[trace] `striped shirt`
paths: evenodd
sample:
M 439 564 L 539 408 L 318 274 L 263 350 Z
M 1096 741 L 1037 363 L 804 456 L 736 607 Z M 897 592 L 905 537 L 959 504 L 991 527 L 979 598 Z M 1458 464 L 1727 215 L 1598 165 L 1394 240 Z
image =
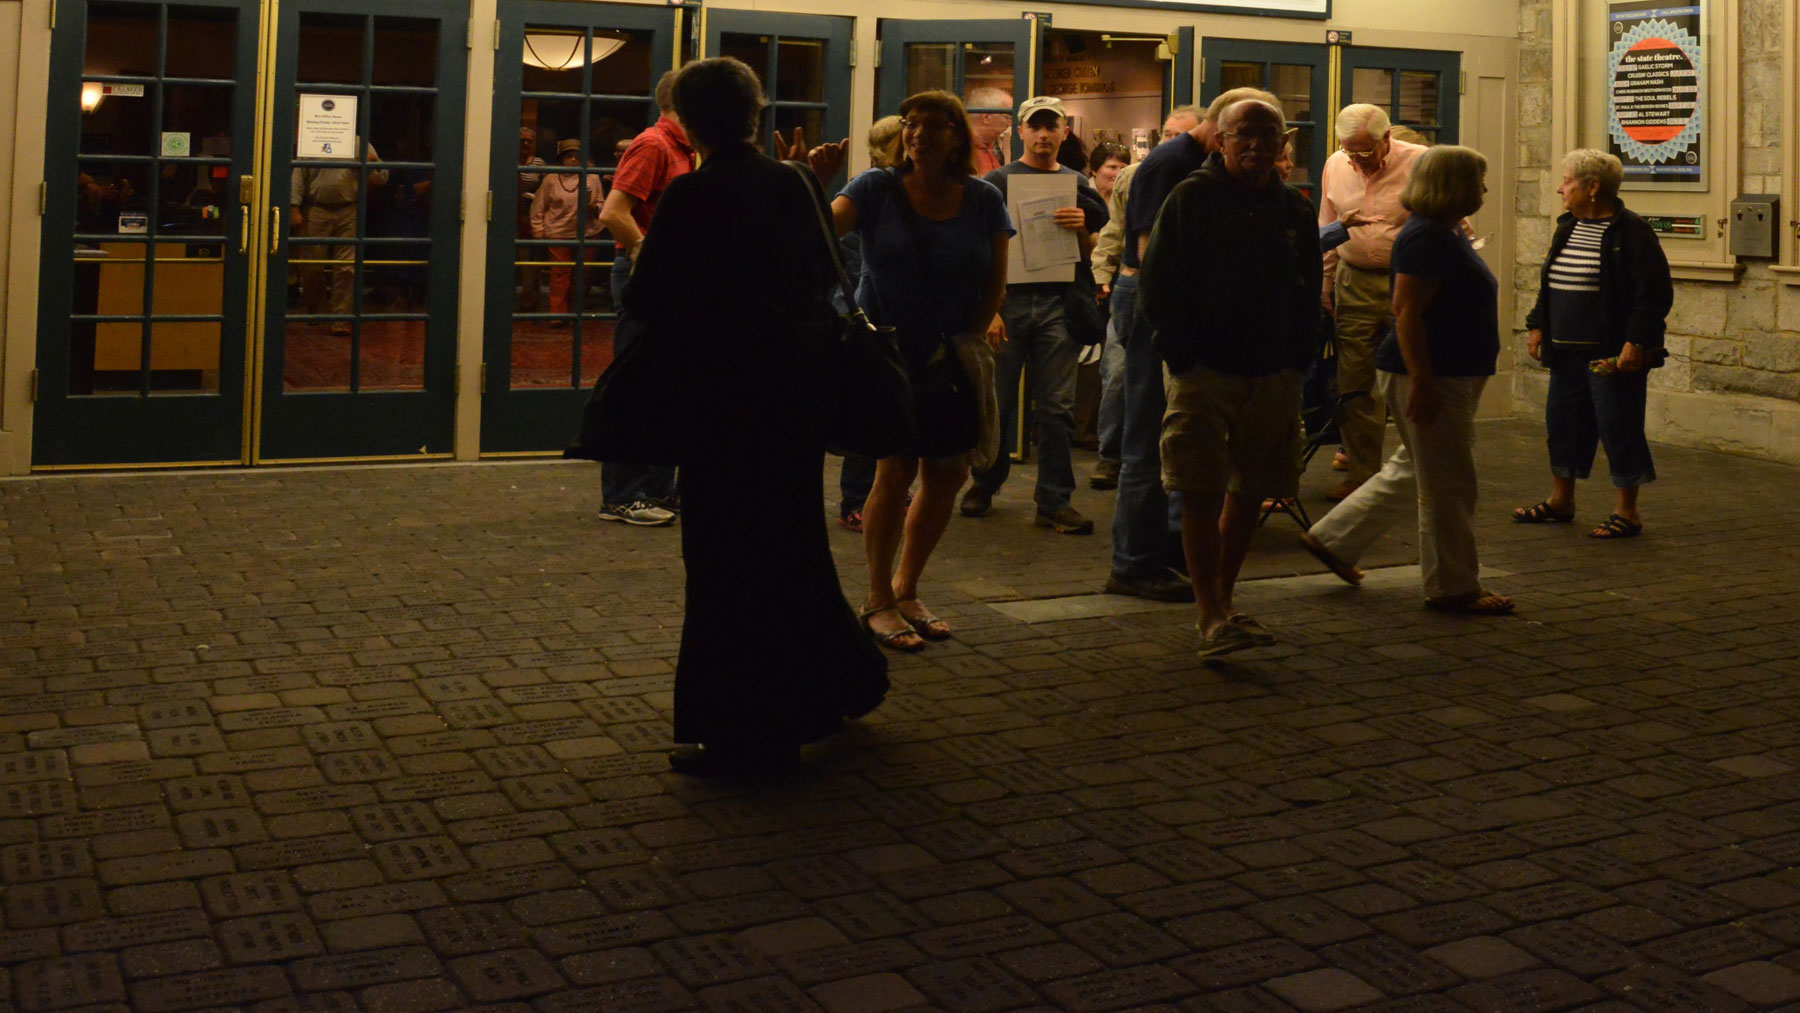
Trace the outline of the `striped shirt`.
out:
M 1599 345 L 1600 277 L 1603 238 L 1614 219 L 1581 220 L 1576 223 L 1570 236 L 1550 264 L 1548 278 L 1551 300 L 1551 341 L 1560 345 Z

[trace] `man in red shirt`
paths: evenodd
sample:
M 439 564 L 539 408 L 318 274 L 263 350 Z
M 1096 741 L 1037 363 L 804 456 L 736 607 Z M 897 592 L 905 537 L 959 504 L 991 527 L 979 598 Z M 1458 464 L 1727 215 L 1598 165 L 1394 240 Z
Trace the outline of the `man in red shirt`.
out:
M 613 238 L 615 249 L 610 285 L 614 308 L 622 306 L 623 293 L 631 273 L 632 257 L 650 226 L 658 200 L 674 178 L 693 169 L 693 151 L 672 107 L 673 82 L 678 72 L 673 69 L 662 76 L 654 91 L 660 119 L 632 141 L 619 160 L 598 218 Z M 675 468 L 607 462 L 602 465 L 603 502 L 600 518 L 639 526 L 661 526 L 674 522 L 678 513 Z M 621 319 L 615 328 L 614 355 L 623 352 L 639 335 L 633 322 Z

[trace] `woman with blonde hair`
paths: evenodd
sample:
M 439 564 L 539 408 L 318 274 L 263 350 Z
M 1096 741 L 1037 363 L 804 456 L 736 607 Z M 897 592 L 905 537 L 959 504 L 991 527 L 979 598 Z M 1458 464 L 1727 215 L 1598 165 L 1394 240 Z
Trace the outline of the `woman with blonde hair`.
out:
M 1393 414 L 1401 443 L 1381 469 L 1300 537 L 1303 546 L 1341 578 L 1355 585 L 1364 577 L 1354 562 L 1384 531 L 1416 511 L 1427 607 L 1470 616 L 1512 612 L 1513 601 L 1481 588 L 1473 522 L 1478 489 L 1473 457 L 1475 411 L 1487 379 L 1494 373 L 1499 347 L 1498 284 L 1459 225 L 1483 205 L 1487 162 L 1480 153 L 1462 146 L 1437 146 L 1419 155 L 1400 202 L 1410 215 L 1396 239 L 1392 254 L 1392 303 L 1395 325 L 1377 353 L 1377 384 Z
M 977 176 L 975 135 L 961 100 L 946 91 L 926 91 L 907 97 L 899 107 L 902 122 L 898 159 L 891 169 L 872 168 L 858 175 L 831 204 L 836 230 L 861 234 L 864 267 L 856 294 L 861 307 L 878 323 L 896 328 L 900 349 L 917 386 L 948 357 L 954 358 L 957 335 L 982 335 L 999 344 L 998 311 L 1005 292 L 1008 242 L 1013 231 L 1001 191 Z M 959 493 L 968 477 L 968 455 L 974 448 L 973 419 L 949 419 L 927 410 L 919 412 L 917 445 L 908 453 L 879 460 L 874 484 L 863 511 L 864 538 L 871 585 L 861 620 L 876 641 L 891 650 L 914 651 L 951 636 L 951 628 L 920 601 L 919 581 L 930 556 L 948 526 Z M 841 167 L 848 141 L 812 148 L 807 158 L 821 179 L 831 179 Z M 921 487 L 908 505 L 908 491 L 916 477 Z

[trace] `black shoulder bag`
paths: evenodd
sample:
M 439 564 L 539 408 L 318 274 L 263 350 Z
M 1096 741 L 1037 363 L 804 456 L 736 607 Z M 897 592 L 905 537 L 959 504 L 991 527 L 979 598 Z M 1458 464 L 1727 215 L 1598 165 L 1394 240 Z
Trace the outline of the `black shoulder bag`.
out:
M 691 414 L 688 382 L 679 351 L 669 334 L 654 331 L 638 320 L 622 313 L 616 324 L 615 337 L 628 328 L 639 330 L 635 341 L 627 342 L 597 379 L 586 406 L 576 442 L 564 450 L 564 457 L 606 462 L 672 466 L 681 464 L 688 445 Z
M 834 454 L 882 458 L 910 451 L 917 439 L 912 386 L 892 327 L 876 327 L 858 306 L 846 271 L 822 186 L 811 167 L 793 160 L 785 163 L 805 181 L 829 257 L 848 313 L 840 314 L 817 347 L 816 393 L 822 413 L 827 449 Z

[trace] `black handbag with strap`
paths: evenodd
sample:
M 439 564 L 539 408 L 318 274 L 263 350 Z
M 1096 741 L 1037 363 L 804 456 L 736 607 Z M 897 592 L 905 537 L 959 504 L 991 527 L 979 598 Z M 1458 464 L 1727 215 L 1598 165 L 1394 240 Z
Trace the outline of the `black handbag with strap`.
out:
M 912 387 L 893 327 L 876 327 L 858 306 L 843 262 L 824 191 L 811 167 L 796 161 L 785 162 L 804 180 L 811 195 L 823 241 L 836 274 L 839 291 L 848 310 L 840 315 L 811 351 L 816 355 L 816 392 L 822 412 L 827 449 L 834 454 L 879 458 L 893 456 L 912 450 L 917 438 Z
M 599 377 L 587 403 L 576 442 L 564 450 L 563 457 L 605 462 L 671 466 L 683 464 L 691 418 L 687 397 L 689 386 L 677 348 L 668 334 L 651 330 L 626 315 L 617 321 L 615 347 L 623 346 Z M 636 330 L 635 341 L 621 342 L 616 339 L 630 330 Z

